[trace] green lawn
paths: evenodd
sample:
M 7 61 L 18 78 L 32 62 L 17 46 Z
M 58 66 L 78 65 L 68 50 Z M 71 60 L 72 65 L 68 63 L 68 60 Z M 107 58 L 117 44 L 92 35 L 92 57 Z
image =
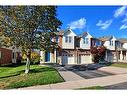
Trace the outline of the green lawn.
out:
M 76 90 L 104 90 L 105 88 L 101 86 L 92 86 L 92 87 L 80 88 Z
M 11 67 L 10 66 L 6 67 L 8 66 L 4 67 L 0 67 L 0 89 L 8 89 L 15 88 L 26 87 L 30 86 L 41 85 L 55 83 L 62 82 L 64 81 L 62 77 L 59 74 L 54 68 L 41 66 L 35 65 L 31 65 L 31 69 L 29 73 L 30 74 L 24 74 L 24 71 L 25 65 L 21 66 Z
M 121 67 L 123 68 L 127 68 L 127 63 L 113 63 L 115 64 L 111 64 L 110 66 Z

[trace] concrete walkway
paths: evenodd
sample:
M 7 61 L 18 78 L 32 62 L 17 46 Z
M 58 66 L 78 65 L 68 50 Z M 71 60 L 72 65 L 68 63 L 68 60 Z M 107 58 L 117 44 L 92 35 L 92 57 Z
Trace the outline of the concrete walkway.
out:
M 98 70 L 110 73 L 115 74 L 127 74 L 127 68 L 123 68 L 110 66 L 106 66 L 108 67 L 102 67 L 98 69 Z
M 44 85 L 39 86 L 35 86 L 24 88 L 19 88 L 22 89 L 26 89 L 24 90 L 33 89 L 42 89 L 40 90 L 47 89 L 55 89 L 53 90 L 58 89 L 64 89 L 62 90 L 67 89 L 74 89 L 86 87 L 97 86 L 106 86 L 120 83 L 127 82 L 127 74 L 122 74 L 118 75 L 115 75 L 103 77 L 99 78 L 87 79 L 72 81 L 69 81 L 61 83 L 54 84 Z
M 54 68 L 58 70 L 59 74 L 62 76 L 65 81 L 69 81 L 82 80 L 85 78 L 81 77 L 73 72 L 71 71 L 69 71 L 65 68 L 58 65 L 55 66 L 53 66 Z
M 71 71 L 59 71 L 60 75 L 64 78 L 65 81 L 72 81 L 79 80 L 83 80 L 85 78 L 83 78 Z

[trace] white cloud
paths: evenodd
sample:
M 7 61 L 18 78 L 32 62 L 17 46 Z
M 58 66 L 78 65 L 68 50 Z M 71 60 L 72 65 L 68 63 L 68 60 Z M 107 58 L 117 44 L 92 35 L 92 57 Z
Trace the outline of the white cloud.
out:
M 104 23 L 102 20 L 98 20 L 100 21 L 96 24 L 96 26 L 100 26 L 100 29 L 103 30 L 107 29 L 111 24 L 112 23 L 112 19 L 108 20 L 107 19 Z
M 120 30 L 127 29 L 127 23 L 123 24 L 120 28 Z
M 83 29 L 85 27 L 86 23 L 86 19 L 85 18 L 81 18 L 81 19 L 74 21 L 67 25 L 72 29 L 78 29 L 76 28 Z
M 126 10 L 127 6 L 123 6 L 119 8 L 115 11 L 114 16 L 115 18 L 126 15 Z
M 120 30 L 127 29 L 127 15 L 122 21 L 123 24 L 120 28 Z
M 127 22 L 127 17 L 123 19 L 122 22 Z

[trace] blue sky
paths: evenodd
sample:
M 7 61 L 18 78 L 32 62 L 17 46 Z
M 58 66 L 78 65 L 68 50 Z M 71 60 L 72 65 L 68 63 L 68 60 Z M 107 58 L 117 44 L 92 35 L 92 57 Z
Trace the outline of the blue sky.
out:
M 113 35 L 118 38 L 127 38 L 127 6 L 58 6 L 57 10 L 57 14 L 58 18 L 62 21 L 63 25 L 62 24 L 61 29 L 67 29 L 65 28 L 69 27 L 78 34 L 81 34 L 83 32 L 88 31 L 92 36 L 97 37 L 105 36 L 109 35 Z

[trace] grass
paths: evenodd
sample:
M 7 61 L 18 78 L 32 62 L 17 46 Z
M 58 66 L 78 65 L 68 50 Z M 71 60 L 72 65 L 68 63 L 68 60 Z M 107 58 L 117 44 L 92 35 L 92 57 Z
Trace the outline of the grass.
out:
M 127 63 L 115 63 L 110 65 L 111 66 L 119 67 L 123 68 L 127 68 Z
M 0 89 L 7 89 L 18 88 L 31 86 L 40 85 L 55 83 L 61 82 L 65 81 L 63 79 L 55 69 L 51 67 L 47 67 L 36 65 L 31 65 L 31 69 L 29 73 L 30 74 L 24 74 L 24 71 L 25 65 L 20 66 L 12 67 L 8 66 L 0 67 Z
M 80 88 L 76 90 L 104 90 L 105 88 L 101 86 L 92 86 L 92 87 Z

